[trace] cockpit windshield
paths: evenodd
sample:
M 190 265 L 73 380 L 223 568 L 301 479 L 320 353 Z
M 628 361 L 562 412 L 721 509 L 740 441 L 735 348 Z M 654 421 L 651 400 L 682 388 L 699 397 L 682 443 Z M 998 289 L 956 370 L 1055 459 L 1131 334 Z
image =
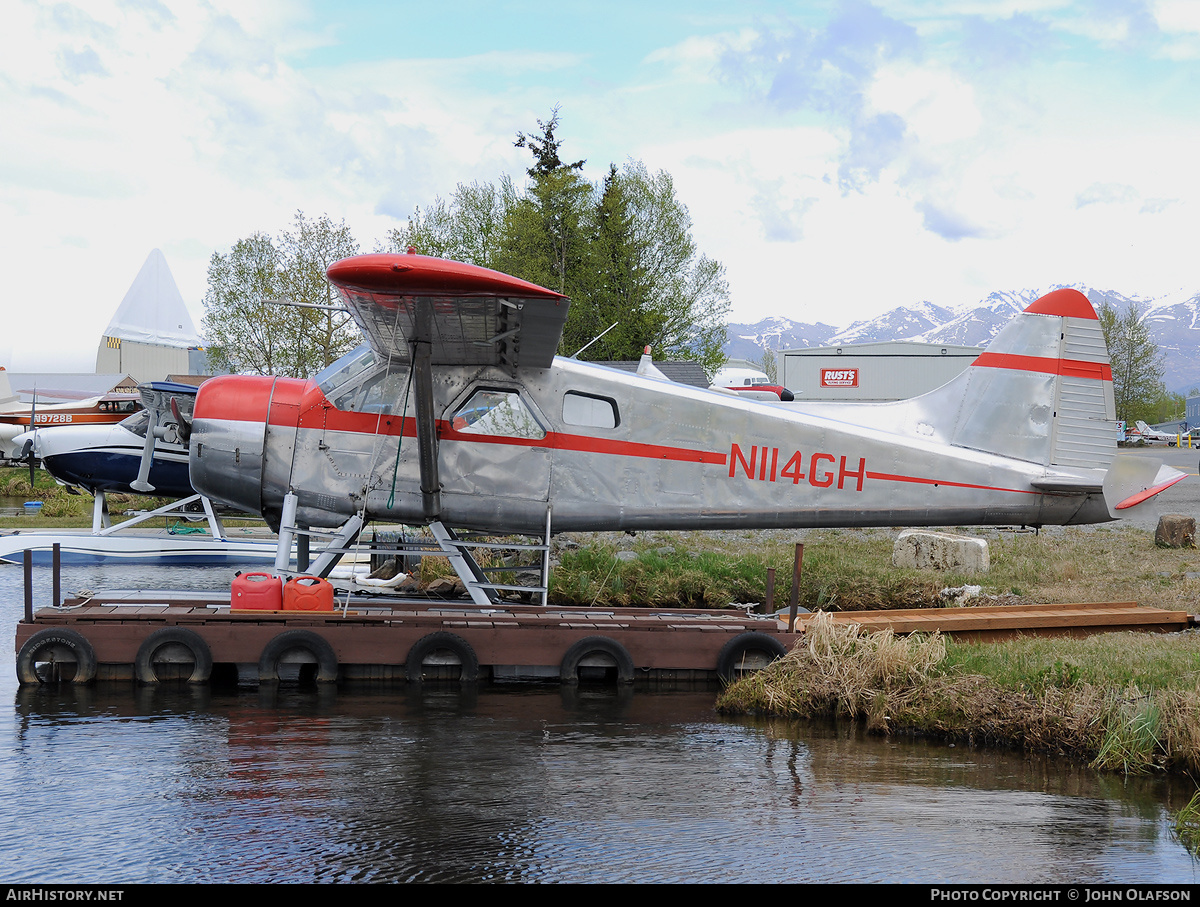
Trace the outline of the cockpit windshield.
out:
M 150 415 L 148 410 L 143 409 L 121 421 L 120 425 L 127 430 L 143 438 L 146 437 Z
M 321 371 L 314 379 L 321 390 L 328 398 L 339 389 L 373 366 L 376 362 L 375 355 L 369 345 L 364 343 L 341 357 Z

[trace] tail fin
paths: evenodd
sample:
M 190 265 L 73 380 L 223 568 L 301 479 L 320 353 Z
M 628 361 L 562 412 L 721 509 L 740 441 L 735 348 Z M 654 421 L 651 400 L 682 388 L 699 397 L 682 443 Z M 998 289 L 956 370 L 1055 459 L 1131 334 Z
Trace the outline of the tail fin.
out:
M 1040 464 L 1047 467 L 1107 468 L 1116 453 L 1115 412 L 1111 369 L 1103 331 L 1093 307 L 1084 295 L 1073 289 L 1058 289 L 1038 299 L 1013 319 L 962 375 L 922 399 L 943 398 L 957 409 L 946 438 L 951 444 Z

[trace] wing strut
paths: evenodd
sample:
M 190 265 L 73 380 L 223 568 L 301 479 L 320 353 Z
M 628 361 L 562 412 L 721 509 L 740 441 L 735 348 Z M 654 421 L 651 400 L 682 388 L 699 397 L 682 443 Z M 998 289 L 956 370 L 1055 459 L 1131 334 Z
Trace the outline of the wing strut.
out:
M 416 395 L 416 422 L 420 476 L 424 518 L 429 522 L 440 520 L 441 507 L 436 426 L 434 409 L 431 360 L 433 323 L 433 301 L 428 298 L 418 298 L 414 328 L 412 362 L 414 388 Z

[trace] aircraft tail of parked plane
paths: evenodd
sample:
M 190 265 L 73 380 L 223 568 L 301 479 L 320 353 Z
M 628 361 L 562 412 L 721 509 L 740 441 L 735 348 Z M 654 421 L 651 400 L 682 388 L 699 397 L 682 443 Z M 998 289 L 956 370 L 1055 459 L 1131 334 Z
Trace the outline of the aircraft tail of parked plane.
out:
M 846 526 L 1037 525 L 1101 522 L 1115 517 L 1185 476 L 1164 466 L 1111 469 L 1116 454 L 1111 371 L 1100 325 L 1088 299 L 1072 289 L 1053 291 L 1018 315 L 961 376 L 927 395 L 894 403 L 764 403 L 554 356 L 570 301 L 559 294 L 497 272 L 424 256 L 375 254 L 337 262 L 328 275 L 369 341 L 310 381 L 262 376 L 227 376 L 208 380 L 198 394 L 189 456 L 195 490 L 234 506 L 261 512 L 273 525 L 322 526 L 370 519 L 506 532 Z

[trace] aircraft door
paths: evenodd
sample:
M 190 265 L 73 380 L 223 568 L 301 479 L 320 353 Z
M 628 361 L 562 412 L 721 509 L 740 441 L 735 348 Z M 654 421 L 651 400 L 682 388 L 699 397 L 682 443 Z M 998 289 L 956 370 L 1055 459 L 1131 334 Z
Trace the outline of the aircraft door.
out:
M 275 527 L 279 525 L 284 495 L 290 490 L 292 483 L 294 452 L 299 421 L 300 404 L 306 384 L 296 381 L 277 381 L 273 389 L 269 413 L 265 428 L 262 470 L 262 512 L 269 526 Z
M 450 520 L 467 523 L 476 514 L 512 516 L 513 530 L 543 526 L 549 493 L 551 459 L 546 424 L 522 393 L 514 387 L 475 387 L 446 411 L 440 428 L 439 459 L 443 507 Z

